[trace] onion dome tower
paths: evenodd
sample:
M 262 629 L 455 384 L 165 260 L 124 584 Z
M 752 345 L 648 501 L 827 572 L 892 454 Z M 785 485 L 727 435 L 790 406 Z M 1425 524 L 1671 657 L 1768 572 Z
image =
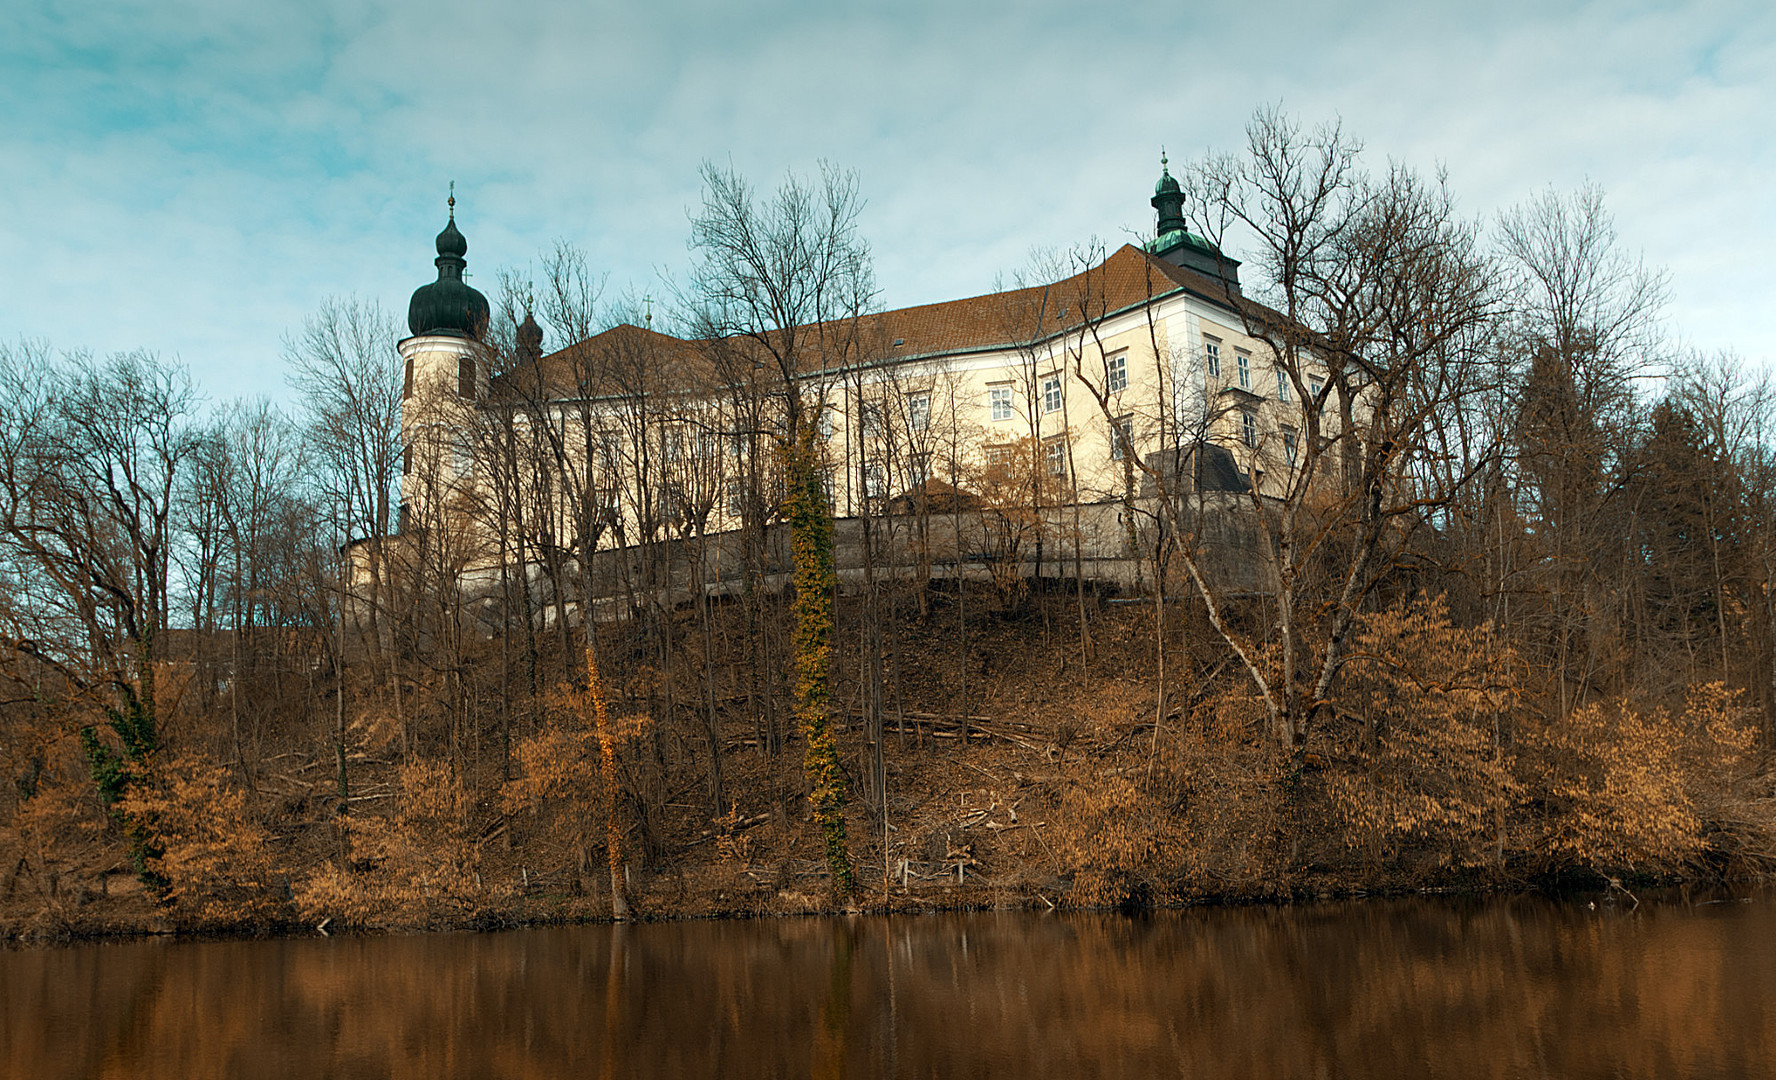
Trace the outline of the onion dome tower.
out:
M 543 354 L 543 330 L 528 310 L 524 320 L 517 329 L 516 336 L 517 355 L 520 363 L 533 364 L 539 361 Z
M 490 314 L 489 303 L 481 293 L 462 280 L 466 264 L 467 242 L 454 221 L 454 193 L 447 202 L 450 209 L 449 220 L 436 239 L 438 279 L 422 286 L 413 293 L 409 307 L 408 322 L 412 335 L 441 334 L 467 337 L 479 341 L 485 332 Z
M 1185 232 L 1186 226 L 1183 214 L 1183 199 L 1178 182 L 1170 176 L 1168 159 L 1162 151 L 1162 176 L 1156 185 L 1154 197 L 1149 201 L 1158 213 L 1157 237 L 1163 241 L 1169 232 Z
M 404 447 L 401 512 L 402 528 L 430 529 L 443 504 L 432 505 L 437 495 L 473 482 L 472 440 L 467 437 L 470 413 L 487 393 L 492 354 L 484 339 L 491 309 L 486 298 L 463 280 L 468 246 L 454 219 L 454 186 L 452 182 L 447 225 L 435 238 L 437 279 L 414 290 L 409 306 L 408 324 L 411 335 L 397 345 L 404 365 L 402 427 Z
M 1149 204 L 1157 211 L 1156 238 L 1145 245 L 1150 253 L 1175 265 L 1187 268 L 1221 281 L 1234 293 L 1240 292 L 1238 273 L 1239 261 L 1228 257 L 1206 240 L 1189 232 L 1183 212 L 1184 199 L 1179 182 L 1169 174 L 1169 162 L 1162 148 L 1162 173 Z

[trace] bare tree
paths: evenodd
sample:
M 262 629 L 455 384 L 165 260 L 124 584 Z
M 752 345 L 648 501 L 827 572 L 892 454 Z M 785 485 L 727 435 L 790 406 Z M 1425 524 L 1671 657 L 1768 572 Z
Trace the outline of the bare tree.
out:
M 1268 306 L 1253 302 L 1227 283 L 1222 300 L 1240 316 L 1246 335 L 1262 344 L 1297 406 L 1299 433 L 1291 450 L 1271 432 L 1247 435 L 1251 512 L 1264 523 L 1258 549 L 1275 582 L 1266 617 L 1275 641 L 1275 658 L 1229 621 L 1225 598 L 1188 554 L 1183 560 L 1214 626 L 1243 664 L 1280 744 L 1298 749 L 1330 699 L 1334 682 L 1348 658 L 1350 631 L 1362 605 L 1394 567 L 1414 529 L 1454 499 L 1479 470 L 1476 462 L 1454 471 L 1436 468 L 1435 418 L 1447 407 L 1485 390 L 1492 373 L 1477 335 L 1500 307 L 1491 269 L 1440 181 L 1428 183 L 1398 165 L 1373 178 L 1358 169 L 1359 146 L 1334 126 L 1307 132 L 1276 111 L 1261 111 L 1251 122 L 1244 156 L 1211 158 L 1194 167 L 1184 185 L 1195 224 L 1219 251 L 1240 231 L 1255 245 Z
M 709 344 L 714 367 L 735 383 L 757 364 L 768 369 L 774 415 L 760 418 L 782 454 L 788 495 L 785 501 L 795 561 L 796 713 L 806 745 L 804 764 L 836 894 L 849 896 L 853 881 L 842 810 L 846 785 L 827 717 L 835 586 L 832 508 L 817 428 L 832 371 L 859 360 L 858 319 L 874 301 L 875 289 L 867 245 L 856 233 L 862 203 L 854 176 L 824 165 L 818 188 L 792 176 L 761 203 L 739 174 L 705 163 L 703 204 L 692 220 L 692 248 L 697 257 L 686 295 L 698 337 Z

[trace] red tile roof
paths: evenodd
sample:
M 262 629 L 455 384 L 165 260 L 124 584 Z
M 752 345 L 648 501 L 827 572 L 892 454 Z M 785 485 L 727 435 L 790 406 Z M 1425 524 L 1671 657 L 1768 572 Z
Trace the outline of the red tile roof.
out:
M 1232 311 L 1235 305 L 1263 312 L 1261 306 L 1233 295 L 1216 279 L 1168 262 L 1131 245 L 1124 245 L 1099 264 L 1056 283 L 870 314 L 855 323 L 854 347 L 839 363 L 888 361 L 1008 348 L 1042 340 L 1181 288 Z M 713 373 L 707 342 L 688 341 L 624 323 L 538 361 L 553 396 L 573 394 L 575 359 L 599 356 L 598 370 L 622 369 L 622 358 L 652 356 L 655 370 L 667 370 L 679 388 L 707 383 Z M 507 384 L 522 386 L 529 372 L 521 370 L 505 377 Z M 615 382 L 601 393 L 621 393 Z

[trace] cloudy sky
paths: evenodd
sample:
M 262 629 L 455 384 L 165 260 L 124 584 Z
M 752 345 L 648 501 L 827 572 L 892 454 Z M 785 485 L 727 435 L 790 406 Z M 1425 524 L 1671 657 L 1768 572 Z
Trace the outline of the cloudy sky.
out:
M 433 277 L 431 239 L 442 225 L 447 182 L 456 181 L 473 282 L 490 292 L 496 267 L 522 268 L 558 239 L 578 245 L 609 277 L 609 293 L 661 294 L 660 276 L 682 272 L 700 160 L 728 161 L 762 187 L 827 159 L 859 172 L 883 302 L 891 307 L 981 293 L 1040 246 L 1064 247 L 1096 235 L 1114 243 L 1151 228 L 1150 194 L 1162 143 L 1177 161 L 1237 147 L 1254 108 L 1274 102 L 1307 122 L 1337 119 L 1364 140 L 1374 166 L 1391 157 L 1427 171 L 1444 164 L 1465 211 L 1483 219 L 1545 187 L 1602 186 L 1624 244 L 1671 273 L 1670 331 L 1685 344 L 1775 359 L 1776 17 L 1767 3 L 1117 3 L 684 3 L 672 0 L 546 4 L 388 0 L 8 0 L 0 6 L 0 334 L 104 352 L 143 347 L 186 362 L 212 397 L 285 393 L 280 343 L 329 295 L 359 294 L 403 313 L 410 290 Z

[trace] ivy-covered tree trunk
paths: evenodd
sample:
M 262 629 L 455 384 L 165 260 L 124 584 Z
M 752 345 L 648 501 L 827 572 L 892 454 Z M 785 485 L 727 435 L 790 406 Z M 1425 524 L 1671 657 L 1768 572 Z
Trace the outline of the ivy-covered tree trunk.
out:
M 819 451 L 811 425 L 797 433 L 786 455 L 787 500 L 785 510 L 790 524 L 794 565 L 794 661 L 797 721 L 805 743 L 804 765 L 814 817 L 821 831 L 835 898 L 849 899 L 854 887 L 843 814 L 846 786 L 827 713 L 830 694 L 831 639 L 834 625 L 833 596 L 836 584 L 833 520 L 822 478 Z
M 165 897 L 167 879 L 152 868 L 152 861 L 163 854 L 146 823 L 127 813 L 120 804 L 131 785 L 143 779 L 153 753 L 158 747 L 158 735 L 152 703 L 152 668 L 142 664 L 142 676 L 147 693 L 125 686 L 120 704 L 106 709 L 107 725 L 118 736 L 122 751 L 115 751 L 102 740 L 95 725 L 82 726 L 79 736 L 98 795 L 109 816 L 124 829 L 129 839 L 131 864 L 141 882 L 158 896 Z
M 609 721 L 604 690 L 592 638 L 592 629 L 588 621 L 586 632 L 587 643 L 585 654 L 588 696 L 593 709 L 596 735 L 600 747 L 601 775 L 604 791 L 607 863 L 609 868 L 613 918 L 620 921 L 629 917 L 629 906 L 626 894 L 622 845 L 623 830 L 618 817 L 618 784 L 615 737 Z

